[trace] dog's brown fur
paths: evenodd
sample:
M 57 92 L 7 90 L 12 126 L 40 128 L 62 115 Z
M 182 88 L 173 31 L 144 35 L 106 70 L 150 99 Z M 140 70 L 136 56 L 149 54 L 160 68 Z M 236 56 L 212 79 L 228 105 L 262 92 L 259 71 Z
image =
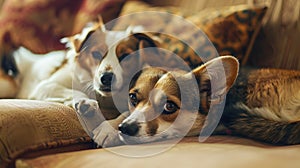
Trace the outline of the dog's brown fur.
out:
M 237 99 L 244 104 L 240 104 L 233 106 L 232 102 L 228 103 L 223 117 L 224 125 L 228 127 L 232 132 L 232 134 L 241 135 L 266 142 L 276 144 L 300 144 L 300 71 L 271 69 L 254 70 L 244 69 L 241 73 L 241 75 L 245 75 L 240 77 L 230 93 L 229 91 L 228 98 Z

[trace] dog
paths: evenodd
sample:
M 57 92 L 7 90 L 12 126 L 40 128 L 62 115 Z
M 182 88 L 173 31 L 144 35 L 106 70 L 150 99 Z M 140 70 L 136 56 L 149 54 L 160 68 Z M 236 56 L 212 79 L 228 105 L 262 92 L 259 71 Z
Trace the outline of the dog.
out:
M 122 31 L 110 31 L 106 30 L 100 17 L 99 20 L 88 24 L 81 33 L 75 35 L 70 37 L 63 38 L 61 42 L 66 44 L 66 50 L 55 51 L 45 54 L 35 54 L 25 48 L 21 47 L 12 53 L 11 60 L 6 59 L 2 63 L 8 74 L 14 75 L 8 86 L 13 88 L 14 93 L 10 93 L 11 97 L 22 99 L 28 99 L 39 100 L 62 103 L 75 109 L 78 113 L 80 121 L 87 132 L 92 129 L 92 125 L 98 125 L 102 120 L 115 118 L 121 113 L 113 108 L 111 97 L 105 94 L 105 90 L 99 87 L 95 88 L 100 80 L 95 71 L 98 69 L 103 58 L 111 52 L 107 52 L 114 43 L 118 44 L 120 40 L 140 29 L 140 27 L 135 27 Z M 90 120 L 87 124 L 83 118 L 86 117 Z M 1 92 L 2 97 L 6 97 L 5 92 Z M 94 114 L 92 118 L 86 116 Z M 123 50 L 118 53 L 123 55 Z M 6 83 L 1 83 L 2 87 Z M 101 94 L 105 96 L 97 96 Z M 102 103 L 99 108 L 99 103 Z M 107 105 L 108 110 L 105 110 Z M 102 79 L 103 81 L 107 76 Z M 100 109 L 101 106 L 104 110 Z M 15 75 L 18 71 L 19 73 Z M 101 99 L 97 100 L 100 97 Z
M 143 70 L 135 76 L 131 82 L 129 90 L 129 112 L 126 116 L 122 116 L 113 121 L 105 122 L 94 130 L 94 139 L 97 144 L 105 147 L 123 144 L 135 144 L 159 141 L 187 136 L 196 136 L 200 134 L 200 131 L 210 126 L 210 122 L 214 123 L 219 121 L 208 120 L 210 109 L 223 103 L 225 105 L 223 114 L 217 128 L 213 134 L 226 134 L 242 136 L 268 143 L 279 145 L 291 145 L 300 143 L 300 117 L 299 113 L 300 97 L 300 72 L 290 70 L 239 68 L 239 63 L 234 57 L 228 56 L 216 58 L 195 69 L 190 72 L 180 70 L 170 71 L 154 67 Z M 112 127 L 108 132 L 107 130 L 109 123 Z
M 193 70 L 196 78 L 193 78 L 193 73 L 187 73 L 187 71 L 177 69 L 173 71 L 165 68 L 156 68 L 152 67 L 142 70 L 133 77 L 129 89 L 129 103 L 128 101 L 129 112 L 125 113 L 114 120 L 104 122 L 93 131 L 94 136 L 94 140 L 99 146 L 108 147 L 123 144 L 131 144 L 142 143 L 178 138 L 186 133 L 189 136 L 196 135 L 204 124 L 206 113 L 198 113 L 199 100 L 198 82 L 208 88 L 207 80 L 213 77 L 220 78 L 224 69 L 227 78 L 222 80 L 227 82 L 223 84 L 225 88 L 221 88 L 217 91 L 218 97 L 223 97 L 235 81 L 238 71 L 238 62 L 234 57 L 228 56 L 223 56 L 218 59 L 214 59 Z M 186 93 L 186 109 L 182 108 L 180 102 L 181 98 L 180 93 Z M 210 76 L 204 73 L 207 66 L 214 71 L 215 76 Z M 178 88 L 176 81 L 182 81 L 184 88 Z M 207 93 L 201 93 L 201 97 L 206 98 L 208 97 Z M 183 114 L 177 119 L 180 108 Z M 207 108 L 208 103 L 204 103 L 204 98 L 201 103 Z M 172 75 L 176 76 L 179 79 L 169 79 Z M 190 125 L 194 119 L 196 124 L 192 127 Z M 172 124 L 176 118 L 176 125 Z M 208 92 L 208 89 L 201 88 L 204 90 Z M 170 90 L 163 90 L 164 87 Z M 189 129 L 191 132 L 184 132 Z

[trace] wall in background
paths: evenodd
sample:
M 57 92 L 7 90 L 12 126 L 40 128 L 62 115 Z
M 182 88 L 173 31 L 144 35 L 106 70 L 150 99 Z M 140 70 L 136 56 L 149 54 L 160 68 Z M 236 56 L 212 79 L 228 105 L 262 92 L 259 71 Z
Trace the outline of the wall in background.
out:
M 270 5 L 267 13 L 262 24 L 262 28 L 259 34 L 255 43 L 251 55 L 250 53 L 249 62 L 250 64 L 255 65 L 266 67 L 282 68 L 293 69 L 300 69 L 300 0 L 269 0 Z

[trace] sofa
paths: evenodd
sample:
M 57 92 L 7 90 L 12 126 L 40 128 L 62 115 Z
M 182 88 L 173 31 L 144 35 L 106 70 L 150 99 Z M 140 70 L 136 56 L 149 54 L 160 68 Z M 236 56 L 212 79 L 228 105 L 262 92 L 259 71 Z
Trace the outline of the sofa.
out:
M 237 57 L 243 66 L 248 65 L 260 67 L 292 69 L 300 70 L 300 57 L 296 54 L 300 53 L 299 43 L 300 37 L 299 17 L 300 1 L 296 0 L 239 0 L 235 1 L 205 0 L 198 1 L 186 0 L 161 1 L 157 0 L 132 1 L 118 0 L 109 1 L 105 0 L 98 1 L 86 0 L 78 1 L 71 5 L 64 1 L 40 1 L 37 5 L 28 0 L 18 4 L 11 0 L 3 0 L 1 4 L 0 22 L 5 23 L 0 30 L 0 36 L 1 52 L 8 52 L 20 46 L 24 46 L 36 53 L 43 53 L 64 48 L 59 42 L 60 37 L 68 36 L 79 32 L 85 23 L 95 18 L 100 13 L 106 22 L 123 15 L 147 10 L 156 11 L 166 11 L 186 18 L 203 29 L 216 47 L 220 55 L 231 54 Z M 136 145 L 126 145 L 109 148 L 97 148 L 90 137 L 84 131 L 73 109 L 62 104 L 37 100 L 5 99 L 0 99 L 0 168 L 49 168 L 72 167 L 196 167 L 207 167 L 211 168 L 218 167 L 230 168 L 241 167 L 270 167 L 274 168 L 278 167 L 295 168 L 300 166 L 300 145 L 282 146 L 276 146 L 241 137 L 225 135 L 215 135 L 201 139 L 197 137 L 186 137 L 176 143 L 169 142 L 161 143 Z M 250 14 L 251 18 L 245 25 L 237 25 L 229 29 L 220 21 L 231 21 L 232 16 Z M 125 154 L 129 151 L 155 151 L 155 149 L 162 149 L 139 158 L 138 152 L 134 157 Z M 236 27 L 239 33 L 238 39 L 246 39 L 243 42 L 239 41 L 235 42 L 231 37 L 237 36 L 233 32 Z M 220 40 L 220 32 L 222 37 L 226 34 L 226 42 L 231 41 L 230 51 L 224 40 Z M 177 44 L 175 49 L 170 46 L 170 50 L 180 50 L 182 44 Z M 214 22 L 206 21 L 215 14 Z M 235 6 L 247 5 L 247 9 Z M 12 15 L 8 15 L 12 10 L 16 12 Z M 119 24 L 114 27 L 123 28 Z M 43 23 L 47 18 L 49 22 Z M 44 45 L 40 45 L 44 41 Z

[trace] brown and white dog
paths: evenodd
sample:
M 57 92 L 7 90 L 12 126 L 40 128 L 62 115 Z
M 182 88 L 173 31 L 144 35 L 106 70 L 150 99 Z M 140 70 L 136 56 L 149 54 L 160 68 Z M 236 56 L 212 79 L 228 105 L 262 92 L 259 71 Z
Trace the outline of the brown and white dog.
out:
M 99 127 L 94 130 L 94 140 L 98 145 L 106 147 L 125 143 L 128 144 L 143 143 L 182 137 L 198 135 L 204 124 L 207 113 L 211 102 L 217 103 L 223 99 L 229 89 L 233 85 L 238 73 L 239 63 L 233 56 L 223 56 L 210 61 L 188 73 L 187 71 L 181 70 L 170 71 L 166 69 L 150 67 L 141 71 L 134 76 L 130 84 L 129 91 L 129 109 L 130 113 L 125 113 L 114 120 L 104 122 Z M 210 81 L 218 81 L 218 86 L 215 91 L 213 96 L 209 90 Z M 198 113 L 199 103 L 204 110 Z M 177 85 L 181 82 L 181 88 Z M 209 74 L 207 70 L 211 70 Z M 209 98 L 214 96 L 214 99 Z
M 130 113 L 115 120 L 104 123 L 94 130 L 94 138 L 95 142 L 102 146 L 110 146 L 122 144 L 132 144 L 158 141 L 187 136 L 192 136 L 199 135 L 200 131 L 209 125 L 212 120 L 207 120 L 210 108 L 221 104 L 225 103 L 225 107 L 219 126 L 221 133 L 229 133 L 235 135 L 243 136 L 273 144 L 300 144 L 300 71 L 285 70 L 241 68 L 238 77 L 239 65 L 236 59 L 230 56 L 224 56 L 212 60 L 190 72 L 180 71 L 169 71 L 159 68 L 152 68 L 144 69 L 134 77 L 130 85 L 129 94 L 129 105 Z M 108 123 L 117 130 L 111 129 L 111 132 L 105 131 Z M 214 80 L 217 85 L 213 86 Z M 227 93 L 226 102 L 224 98 Z

